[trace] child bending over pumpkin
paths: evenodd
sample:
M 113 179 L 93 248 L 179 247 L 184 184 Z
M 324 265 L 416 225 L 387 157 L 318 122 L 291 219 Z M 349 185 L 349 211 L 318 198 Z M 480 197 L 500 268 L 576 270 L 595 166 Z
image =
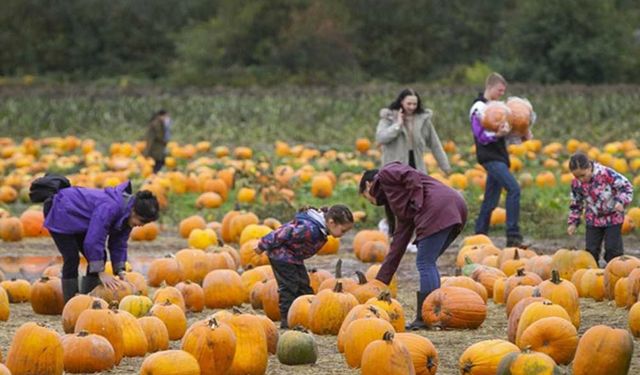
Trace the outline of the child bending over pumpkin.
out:
M 354 221 L 352 213 L 346 205 L 335 205 L 328 208 L 323 208 L 319 210 L 314 208 L 304 208 L 300 210 L 293 220 L 283 225 L 260 240 L 255 250 L 258 254 L 266 250 L 278 286 L 279 298 L 279 305 L 281 316 L 281 328 L 288 328 L 287 317 L 290 306 L 297 297 L 307 294 L 313 294 L 304 260 L 316 254 L 326 242 L 328 235 L 338 238 L 342 236 L 352 228 Z
M 623 244 L 621 230 L 624 219 L 624 209 L 631 203 L 633 195 L 633 187 L 627 178 L 614 170 L 591 160 L 584 153 L 576 153 L 570 157 L 569 168 L 574 177 L 571 186 L 571 200 L 567 231 L 570 236 L 574 234 L 584 211 L 586 226 L 586 250 L 592 254 L 595 260 L 599 262 L 601 247 L 604 239 L 605 254 L 603 259 L 607 262 L 618 256 L 623 255 Z

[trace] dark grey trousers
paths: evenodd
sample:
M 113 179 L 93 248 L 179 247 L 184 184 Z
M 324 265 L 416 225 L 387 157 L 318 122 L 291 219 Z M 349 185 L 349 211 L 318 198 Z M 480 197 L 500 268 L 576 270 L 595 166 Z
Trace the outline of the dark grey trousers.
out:
M 623 241 L 621 231 L 621 224 L 612 226 L 600 227 L 586 226 L 586 250 L 592 254 L 597 263 L 599 261 L 603 240 L 605 250 L 604 259 L 607 263 L 612 259 L 623 254 Z

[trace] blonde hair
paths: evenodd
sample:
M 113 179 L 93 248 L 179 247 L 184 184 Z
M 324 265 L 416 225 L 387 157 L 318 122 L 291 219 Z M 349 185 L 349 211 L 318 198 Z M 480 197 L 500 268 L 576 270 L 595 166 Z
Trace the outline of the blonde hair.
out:
M 486 79 L 485 84 L 485 88 L 489 88 L 494 86 L 498 84 L 502 84 L 506 86 L 507 82 L 505 78 L 500 74 L 496 72 L 492 72 Z

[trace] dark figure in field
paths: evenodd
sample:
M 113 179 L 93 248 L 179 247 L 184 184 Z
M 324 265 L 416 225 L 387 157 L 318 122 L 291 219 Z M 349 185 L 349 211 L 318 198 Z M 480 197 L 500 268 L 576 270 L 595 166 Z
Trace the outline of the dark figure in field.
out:
M 171 119 L 168 112 L 164 110 L 160 110 L 154 114 L 149 123 L 146 134 L 146 147 L 144 151 L 144 156 L 152 158 L 155 162 L 153 172 L 156 173 L 164 166 L 166 153 L 166 148 L 171 136 Z

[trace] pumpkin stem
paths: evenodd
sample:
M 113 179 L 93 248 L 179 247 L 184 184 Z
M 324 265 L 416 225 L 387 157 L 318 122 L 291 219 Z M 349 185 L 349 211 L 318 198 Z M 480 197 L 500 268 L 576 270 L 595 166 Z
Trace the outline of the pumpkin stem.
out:
M 560 277 L 559 272 L 555 269 L 553 269 L 552 272 L 551 282 L 555 284 L 560 284 L 562 281 Z
M 292 328 L 291 329 L 295 331 L 304 332 L 302 333 L 307 333 L 309 332 L 306 328 L 301 325 L 297 325 Z
M 524 268 L 519 268 L 516 275 L 520 277 L 521 277 L 525 276 L 525 272 Z
M 102 305 L 100 300 L 96 299 L 94 299 L 93 303 L 92 301 L 91 309 L 102 309 Z
M 207 322 L 208 327 L 212 329 L 217 328 L 219 327 L 219 323 L 217 321 L 215 317 L 211 317 L 213 318 L 209 319 L 208 324 Z
M 171 299 L 166 298 L 168 299 L 165 299 L 165 302 L 161 305 L 165 306 L 168 306 L 172 304 L 173 303 L 169 300 Z
M 388 342 L 392 341 L 394 337 L 394 333 L 391 331 L 386 331 L 383 336 L 383 340 L 387 341 Z
M 47 276 L 42 276 L 39 281 L 42 282 L 47 282 L 51 279 Z
M 532 295 L 532 297 L 541 297 L 541 292 L 539 288 L 535 287 L 533 290 Z
M 380 301 L 382 301 L 386 302 L 390 304 L 392 302 L 391 299 L 391 295 L 389 291 L 388 290 L 384 290 L 386 291 L 381 292 L 378 297 L 377 299 Z
M 338 279 L 342 277 L 342 259 L 338 259 L 337 264 L 336 262 L 335 274 L 336 279 Z
M 358 279 L 358 283 L 359 285 L 363 285 L 367 283 L 367 281 L 366 276 L 362 272 L 358 270 L 359 271 L 355 271 L 356 274 Z
M 78 332 L 77 336 L 80 337 L 85 337 L 89 335 L 90 333 L 84 329 L 79 332 Z
M 513 259 L 515 260 L 519 260 L 520 258 L 519 252 L 517 248 L 514 251 L 514 255 Z
M 332 292 L 339 293 L 343 292 L 343 287 L 342 282 L 338 281 L 335 286 Z
M 468 255 L 465 255 L 464 260 L 466 265 L 469 265 L 474 264 L 474 263 Z

